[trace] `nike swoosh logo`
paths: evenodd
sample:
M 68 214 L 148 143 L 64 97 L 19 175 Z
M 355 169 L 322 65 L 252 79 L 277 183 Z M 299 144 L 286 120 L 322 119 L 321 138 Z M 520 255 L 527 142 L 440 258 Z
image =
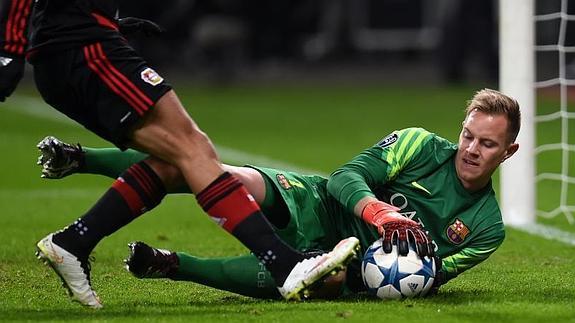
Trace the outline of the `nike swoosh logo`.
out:
M 51 255 L 53 259 L 50 259 L 50 261 L 60 264 L 62 264 L 64 261 L 64 257 L 57 254 L 52 246 L 48 246 L 44 243 L 43 245 L 38 245 L 39 248 L 43 254 L 47 256 L 45 257 L 50 257 L 47 255 Z M 51 252 L 48 251 L 50 250 Z
M 311 272 L 320 266 L 328 260 L 328 255 L 324 255 L 323 258 L 318 261 L 313 267 L 308 270 L 305 271 L 306 275 L 307 274 Z
M 430 195 L 432 195 L 430 191 L 415 181 L 414 180 L 411 184 L 416 188 L 425 192 Z
M 0 67 L 8 66 L 10 64 L 13 59 L 12 58 L 4 57 L 0 57 Z

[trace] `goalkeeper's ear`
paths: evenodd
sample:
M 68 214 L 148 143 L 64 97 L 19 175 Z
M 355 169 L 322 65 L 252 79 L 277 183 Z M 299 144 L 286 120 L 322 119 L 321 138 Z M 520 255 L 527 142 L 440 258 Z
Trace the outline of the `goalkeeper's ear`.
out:
M 506 152 L 501 162 L 503 162 L 509 158 L 516 153 L 519 148 L 519 144 L 517 143 L 511 143 L 506 150 Z

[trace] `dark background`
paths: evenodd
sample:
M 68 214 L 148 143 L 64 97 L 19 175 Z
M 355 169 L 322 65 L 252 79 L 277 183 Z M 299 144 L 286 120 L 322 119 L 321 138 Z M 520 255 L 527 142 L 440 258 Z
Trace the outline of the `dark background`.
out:
M 163 36 L 154 38 L 134 37 L 131 41 L 152 65 L 182 74 L 187 78 L 213 81 L 222 83 L 249 80 L 296 79 L 301 77 L 331 79 L 360 79 L 418 80 L 426 82 L 453 83 L 475 81 L 494 83 L 497 79 L 497 2 L 489 0 L 196 0 L 123 0 L 120 16 L 136 16 L 154 20 L 167 30 Z
M 141 17 L 157 21 L 166 31 L 162 36 L 153 38 L 138 36 L 131 38 L 133 44 L 152 65 L 191 80 L 204 80 L 223 84 L 240 81 L 299 80 L 303 78 L 335 81 L 388 80 L 392 82 L 413 82 L 438 84 L 483 83 L 496 86 L 498 78 L 498 1 L 494 0 L 162 0 L 123 0 L 120 15 Z M 559 28 L 561 19 L 545 22 L 535 22 L 537 44 L 561 44 Z M 556 51 L 537 53 L 537 74 L 539 79 L 558 77 L 558 56 Z M 538 15 L 560 11 L 562 0 L 535 0 L 535 11 Z M 564 46 L 575 45 L 575 22 L 563 20 L 567 22 Z M 575 74 L 574 54 L 566 53 L 567 77 Z M 575 4 L 567 2 L 569 15 L 575 13 Z

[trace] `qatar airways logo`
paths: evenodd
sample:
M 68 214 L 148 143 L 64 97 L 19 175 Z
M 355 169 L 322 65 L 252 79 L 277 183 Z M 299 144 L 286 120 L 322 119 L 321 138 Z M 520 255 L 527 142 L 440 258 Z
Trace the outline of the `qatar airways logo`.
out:
M 417 211 L 407 211 L 401 212 L 410 204 L 406 196 L 400 193 L 394 193 L 389 200 L 389 204 L 390 204 L 400 209 L 400 214 L 412 220 L 416 221 L 425 229 L 425 225 L 420 218 L 415 219 L 413 218 L 417 215 Z M 434 246 L 434 250 L 437 251 L 438 247 L 435 241 L 431 240 Z M 429 231 L 425 230 L 425 231 L 429 236 Z
M 395 206 L 401 210 L 405 209 L 409 204 L 408 200 L 407 200 L 406 196 L 400 193 L 394 193 L 390 198 L 390 199 L 389 203 L 394 206 Z M 403 212 L 400 212 L 402 215 L 412 220 L 416 215 L 417 211 L 407 211 Z M 423 226 L 425 225 L 420 221 L 422 220 L 417 219 L 418 222 Z

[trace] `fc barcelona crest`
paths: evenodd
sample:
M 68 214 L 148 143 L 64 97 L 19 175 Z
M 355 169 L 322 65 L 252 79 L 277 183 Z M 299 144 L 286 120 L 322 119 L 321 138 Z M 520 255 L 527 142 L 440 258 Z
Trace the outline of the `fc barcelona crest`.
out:
M 460 244 L 464 241 L 466 237 L 470 232 L 470 231 L 464 223 L 458 219 L 456 219 L 454 223 L 449 226 L 446 231 L 449 241 L 450 241 L 455 244 Z

